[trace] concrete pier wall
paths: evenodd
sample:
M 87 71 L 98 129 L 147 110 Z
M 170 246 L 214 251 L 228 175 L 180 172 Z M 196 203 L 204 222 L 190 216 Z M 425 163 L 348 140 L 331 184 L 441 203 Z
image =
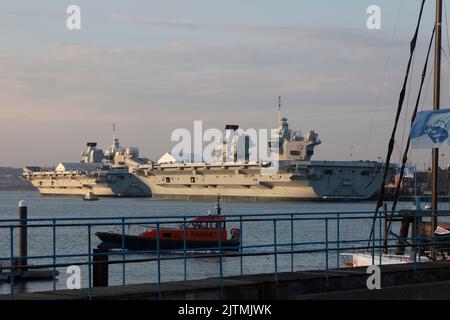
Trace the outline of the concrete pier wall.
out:
M 220 290 L 220 279 L 216 278 L 161 283 L 161 296 L 159 296 L 157 283 L 93 288 L 92 293 L 93 300 L 118 299 L 220 299 L 313 299 L 450 299 L 450 262 L 416 264 L 416 270 L 413 264 L 385 265 L 381 267 L 381 290 L 368 290 L 366 284 L 369 275 L 365 267 L 333 269 L 328 272 L 328 280 L 325 271 L 302 271 L 290 273 L 279 273 L 276 282 L 273 274 L 264 274 L 229 277 L 223 278 L 223 291 Z M 15 299 L 48 300 L 68 300 L 88 299 L 88 289 L 62 290 L 33 293 L 21 293 L 16 295 Z M 0 295 L 0 299 L 10 299 L 10 295 Z

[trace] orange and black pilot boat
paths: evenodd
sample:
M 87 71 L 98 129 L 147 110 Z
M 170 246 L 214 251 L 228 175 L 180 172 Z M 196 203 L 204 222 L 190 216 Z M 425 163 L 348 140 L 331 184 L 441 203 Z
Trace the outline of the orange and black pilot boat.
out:
M 119 233 L 97 232 L 96 235 L 102 241 L 97 248 L 114 249 L 119 249 L 123 248 L 129 250 L 157 250 L 159 244 L 159 249 L 166 251 L 187 249 L 188 250 L 212 250 L 235 251 L 239 250 L 240 242 L 240 230 L 236 228 L 231 229 L 229 239 L 227 235 L 226 222 L 225 217 L 221 216 L 220 201 L 220 196 L 217 203 L 217 214 L 192 219 L 184 225 L 183 223 L 174 228 L 151 228 L 138 235 L 123 235 Z

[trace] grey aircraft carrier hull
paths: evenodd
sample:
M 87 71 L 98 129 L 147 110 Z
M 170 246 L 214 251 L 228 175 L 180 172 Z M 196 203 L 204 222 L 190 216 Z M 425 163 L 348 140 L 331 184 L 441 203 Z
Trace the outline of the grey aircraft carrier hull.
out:
M 150 196 L 150 191 L 148 187 L 134 175 L 130 172 L 130 168 L 146 162 L 145 158 L 138 158 L 138 148 L 123 148 L 120 144 L 118 139 L 113 135 L 113 144 L 106 153 L 102 150 L 97 148 L 97 142 L 88 142 L 86 151 L 81 154 L 81 162 L 73 163 L 60 162 L 55 168 L 47 168 L 36 166 L 25 167 L 22 175 L 24 179 L 30 181 L 38 190 L 42 195 L 81 196 L 85 197 L 86 195 L 120 197 L 141 197 Z
M 137 175 L 150 189 L 154 197 L 174 199 L 214 198 L 219 193 L 222 197 L 236 199 L 270 200 L 335 201 L 352 201 L 367 200 L 373 197 L 379 190 L 383 171 L 382 164 L 375 162 L 349 161 L 300 161 L 294 164 L 290 163 L 288 168 L 280 169 L 277 173 L 270 175 L 261 175 L 261 167 L 257 165 L 239 164 L 221 165 L 191 164 L 158 166 L 151 169 L 138 171 Z
M 82 196 L 89 192 L 91 192 L 98 196 L 121 197 L 141 197 L 150 196 L 150 192 L 149 188 L 132 174 L 109 175 L 102 177 L 90 177 L 85 175 L 73 174 L 68 175 L 58 174 L 53 172 L 46 174 L 36 174 L 29 179 L 42 195 L 53 196 Z

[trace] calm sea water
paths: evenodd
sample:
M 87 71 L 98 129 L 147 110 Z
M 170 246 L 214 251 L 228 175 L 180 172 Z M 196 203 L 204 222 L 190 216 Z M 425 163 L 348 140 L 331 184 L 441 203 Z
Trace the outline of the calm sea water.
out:
M 18 201 L 25 199 L 28 206 L 29 218 L 82 217 L 116 217 L 200 215 L 207 214 L 208 210 L 214 211 L 215 201 L 192 201 L 164 200 L 148 198 L 103 198 L 99 201 L 87 202 L 75 197 L 43 197 L 37 192 L 15 192 L 0 192 L 0 219 L 18 218 Z M 317 213 L 314 217 L 322 217 L 320 213 L 331 212 L 374 211 L 375 202 L 342 203 L 291 202 L 224 202 L 224 214 L 266 214 L 306 212 Z M 88 232 L 87 227 L 58 228 L 56 237 L 57 241 L 56 250 L 58 254 L 88 253 Z M 292 262 L 295 270 L 322 269 L 325 265 L 325 253 L 320 253 L 294 254 L 293 261 L 291 254 L 281 254 L 277 256 L 277 264 L 278 272 L 290 271 Z M 268 245 L 274 243 L 274 228 L 273 221 L 243 223 L 242 232 L 242 245 Z M 309 242 L 325 240 L 325 220 L 312 220 L 310 221 L 295 221 L 294 226 L 294 242 Z M 28 254 L 36 256 L 51 255 L 53 250 L 52 243 L 52 228 L 28 228 L 29 245 Z M 219 276 L 220 265 L 218 257 L 187 260 L 186 273 L 188 279 L 194 279 Z M 126 283 L 136 283 L 157 282 L 157 262 L 145 262 L 127 265 L 125 271 Z M 339 236 L 341 240 L 368 239 L 370 220 L 356 220 L 341 221 Z M 242 270 L 246 274 L 275 272 L 274 256 L 242 257 Z M 184 260 L 161 261 L 161 281 L 184 280 Z M 241 274 L 241 259 L 237 257 L 228 257 L 222 259 L 224 276 Z M 52 281 L 38 281 L 16 284 L 15 289 L 19 291 L 36 291 L 51 290 Z M 278 244 L 290 243 L 291 235 L 290 222 L 277 222 L 276 235 Z M 10 229 L 0 229 L 0 256 L 8 259 L 10 252 Z M 122 285 L 122 265 L 110 265 L 110 285 Z M 99 242 L 94 233 L 98 231 L 112 231 L 118 228 L 113 226 L 98 226 L 91 229 L 92 244 L 94 248 Z M 65 288 L 68 275 L 65 268 L 60 268 L 56 288 Z M 332 241 L 337 239 L 337 226 L 335 221 L 330 221 L 328 227 L 328 238 Z M 339 259 L 335 252 L 328 255 L 329 267 L 336 267 Z M 86 267 L 81 267 L 82 275 L 82 286 L 88 286 L 88 271 Z M 74 264 L 87 258 L 61 258 L 56 261 L 62 263 L 69 262 Z M 143 228 L 139 226 L 127 227 L 126 232 L 134 234 L 141 232 Z M 32 264 L 50 263 L 52 259 L 38 259 L 28 262 Z M 9 284 L 0 284 L 0 293 L 9 293 Z M 15 254 L 18 254 L 17 232 L 14 236 Z M 267 247 L 259 249 L 249 249 L 246 251 L 268 251 L 274 249 Z M 410 208 L 412 203 L 400 203 L 399 208 Z M 318 248 L 318 245 L 307 245 L 295 249 Z M 233 226 L 239 227 L 239 223 L 232 223 L 227 226 L 229 231 Z M 142 255 L 133 255 L 129 258 L 142 258 Z M 279 247 L 278 251 L 283 251 L 283 247 Z M 144 257 L 152 257 L 151 253 Z

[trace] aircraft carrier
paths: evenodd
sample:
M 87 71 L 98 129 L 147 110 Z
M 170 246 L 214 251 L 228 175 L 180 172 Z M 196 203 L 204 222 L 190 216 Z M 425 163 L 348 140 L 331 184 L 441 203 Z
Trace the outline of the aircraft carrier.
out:
M 23 178 L 31 182 L 33 186 L 37 188 L 42 195 L 66 195 L 84 196 L 89 193 L 98 196 L 141 197 L 150 196 L 150 189 L 131 172 L 134 167 L 145 164 L 149 160 L 144 158 L 139 158 L 139 152 L 137 148 L 124 148 L 120 145 L 119 140 L 113 136 L 113 145 L 105 152 L 97 147 L 97 143 L 93 142 L 87 143 L 87 149 L 81 155 L 81 161 L 77 163 L 60 163 L 54 168 L 50 168 L 31 166 L 23 168 Z
M 263 200 L 331 200 L 336 201 L 341 200 L 354 201 L 372 199 L 380 188 L 384 164 L 374 161 L 311 161 L 315 147 L 321 143 L 316 132 L 312 130 L 303 135 L 290 129 L 287 118 L 279 118 L 279 125 L 276 132 L 278 136 L 276 140 L 279 144 L 278 161 L 278 170 L 272 174 L 263 173 L 269 164 L 259 161 L 251 162 L 246 159 L 237 159 L 236 155 L 237 151 L 236 141 L 232 141 L 232 146 L 228 149 L 224 140 L 222 148 L 223 154 L 222 161 L 208 163 L 204 162 L 188 162 L 177 160 L 175 156 L 167 153 L 158 161 L 135 167 L 133 171 L 151 190 L 152 196 L 166 198 L 177 198 L 188 199 L 210 197 L 215 197 L 219 194 L 225 198 L 233 198 Z M 394 173 L 394 167 L 388 171 L 391 178 Z M 226 150 L 231 150 L 230 154 L 226 154 Z M 228 128 L 238 129 L 233 125 Z

